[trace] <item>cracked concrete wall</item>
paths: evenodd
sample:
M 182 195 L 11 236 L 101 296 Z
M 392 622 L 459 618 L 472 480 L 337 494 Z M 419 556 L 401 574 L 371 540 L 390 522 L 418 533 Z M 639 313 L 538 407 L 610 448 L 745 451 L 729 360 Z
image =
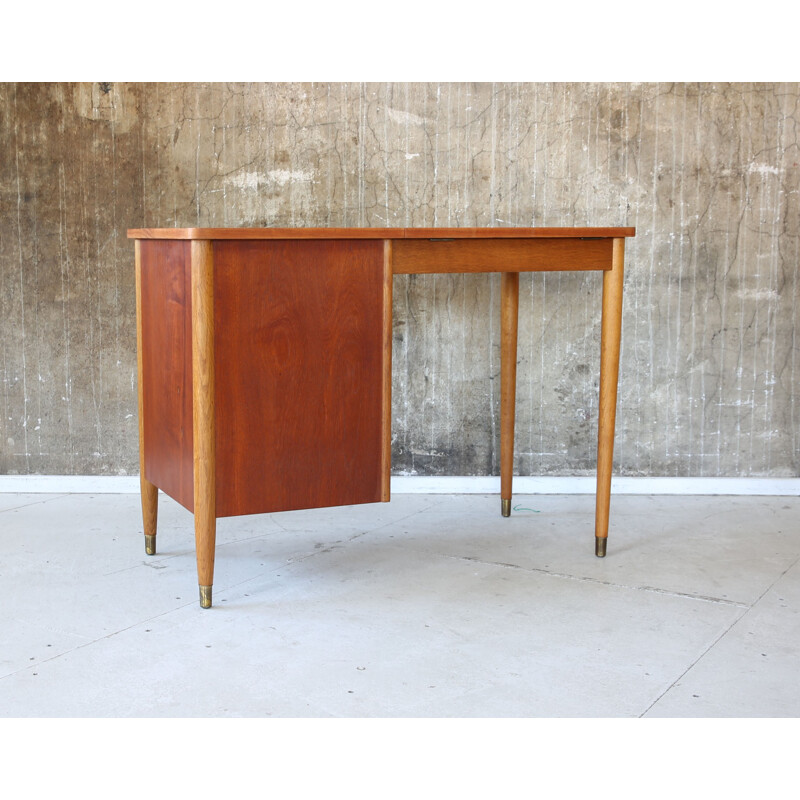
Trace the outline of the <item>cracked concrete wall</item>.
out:
M 133 247 L 124 235 L 129 227 L 216 226 L 482 226 L 634 225 L 639 233 L 627 246 L 623 340 L 615 463 L 618 474 L 665 476 L 800 476 L 800 358 L 798 354 L 800 225 L 799 84 L 94 84 L 0 84 L 0 473 L 129 474 L 138 473 Z M 393 470 L 400 474 L 496 475 L 499 464 L 499 276 L 400 276 L 394 282 Z M 519 474 L 592 474 L 595 460 L 600 275 L 550 274 L 521 276 L 516 463 Z

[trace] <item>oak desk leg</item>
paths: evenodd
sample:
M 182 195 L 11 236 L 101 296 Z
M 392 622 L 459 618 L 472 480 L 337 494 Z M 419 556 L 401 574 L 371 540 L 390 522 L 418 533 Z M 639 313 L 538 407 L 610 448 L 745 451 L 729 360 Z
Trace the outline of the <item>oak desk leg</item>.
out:
M 501 276 L 501 447 L 501 514 L 506 517 L 510 516 L 514 459 L 515 404 L 518 318 L 519 273 L 503 272 Z
M 624 260 L 624 238 L 616 238 L 613 242 L 612 269 L 603 273 L 602 321 L 601 326 L 601 351 L 599 407 L 597 485 L 596 508 L 596 556 L 605 557 L 608 532 L 615 424 L 620 350 Z
M 211 241 L 195 240 L 191 244 L 192 357 L 193 393 L 193 488 L 195 532 L 200 605 L 204 608 L 211 607 L 215 549 L 216 517 L 215 444 L 214 306 L 213 293 L 213 247 Z
M 137 368 L 138 390 L 140 475 L 141 500 L 146 554 L 153 555 L 156 551 L 157 514 L 158 508 L 158 488 L 145 478 L 145 452 L 143 398 L 143 344 L 142 311 L 141 262 L 140 240 L 135 240 L 135 273 L 137 328 Z

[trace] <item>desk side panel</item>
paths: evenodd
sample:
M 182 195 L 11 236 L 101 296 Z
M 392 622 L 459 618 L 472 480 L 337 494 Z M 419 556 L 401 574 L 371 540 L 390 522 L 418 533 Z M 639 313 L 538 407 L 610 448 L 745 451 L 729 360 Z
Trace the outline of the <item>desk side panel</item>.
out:
M 217 517 L 382 501 L 388 467 L 384 457 L 384 371 L 387 367 L 384 342 L 386 272 L 383 241 L 322 241 L 218 241 L 214 243 L 217 484 Z
M 143 437 L 145 477 L 189 510 L 193 510 L 192 366 L 191 337 L 190 242 L 176 241 L 142 241 L 140 245 L 142 284 L 142 329 Z
M 397 240 L 393 244 L 393 270 L 395 274 L 498 272 L 581 270 L 611 270 L 613 240 L 592 238 L 486 239 L 454 239 L 442 238 Z

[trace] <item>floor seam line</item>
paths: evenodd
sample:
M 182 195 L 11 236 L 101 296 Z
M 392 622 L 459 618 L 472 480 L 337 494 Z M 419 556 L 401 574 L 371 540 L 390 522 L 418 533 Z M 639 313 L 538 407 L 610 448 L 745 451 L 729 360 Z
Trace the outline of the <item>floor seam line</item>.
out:
M 677 676 L 663 692 L 656 697 L 650 705 L 638 716 L 642 718 L 669 692 L 709 653 L 750 611 L 753 606 L 749 607 L 731 623 L 728 627 L 724 629 L 716 639 L 708 645 L 708 647 L 691 662 L 681 674 Z
M 63 652 L 38 661 L 36 664 L 28 665 L 0 677 L 0 681 L 10 677 L 33 669 L 44 664 L 48 663 L 100 642 L 104 640 L 109 639 L 159 618 L 175 612 L 192 605 L 191 601 L 180 606 L 161 612 L 143 620 L 140 620 L 125 627 L 107 634 L 95 638 L 78 645 Z
M 667 590 L 649 586 L 621 584 L 587 576 L 577 576 L 534 567 L 524 567 L 519 565 L 502 562 L 497 562 L 471 557 L 446 555 L 445 557 L 477 563 L 489 566 L 497 566 L 580 582 L 593 583 L 614 588 L 626 589 L 634 591 L 644 591 L 684 599 L 688 599 L 711 603 L 717 605 L 731 606 L 742 609 L 750 609 L 750 605 L 744 602 L 727 600 L 721 598 Z
M 744 612 L 739 616 L 685 669 L 639 716 L 640 718 L 647 714 L 666 694 L 674 688 L 685 675 L 692 669 L 726 636 L 738 625 L 782 578 L 793 568 L 800 562 L 800 557 L 798 557 L 766 588 L 752 604 L 748 606 Z
M 0 514 L 41 504 L 45 504 L 64 497 L 70 496 L 70 493 L 62 493 L 47 498 L 43 500 L 39 500 L 13 507 L 0 509 Z

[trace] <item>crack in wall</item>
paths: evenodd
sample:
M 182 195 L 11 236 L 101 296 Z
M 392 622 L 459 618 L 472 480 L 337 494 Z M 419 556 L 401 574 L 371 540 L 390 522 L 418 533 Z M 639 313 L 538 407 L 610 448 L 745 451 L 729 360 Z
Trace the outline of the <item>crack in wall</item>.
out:
M 800 475 L 800 366 L 796 346 L 800 303 L 800 84 L 623 84 L 439 83 L 157 84 L 96 83 L 0 85 L 0 147 L 11 156 L 0 167 L 0 310 L 2 405 L 0 424 L 0 473 L 131 474 L 138 472 L 133 262 L 127 227 L 236 226 L 635 225 L 638 235 L 626 244 L 626 286 L 615 463 L 620 475 L 793 477 Z M 401 278 L 395 281 L 393 463 L 394 473 L 483 475 L 496 472 L 498 395 L 491 379 L 499 345 L 496 287 L 492 277 Z M 600 288 L 596 276 L 539 275 L 521 280 L 516 473 L 562 476 L 594 469 Z

